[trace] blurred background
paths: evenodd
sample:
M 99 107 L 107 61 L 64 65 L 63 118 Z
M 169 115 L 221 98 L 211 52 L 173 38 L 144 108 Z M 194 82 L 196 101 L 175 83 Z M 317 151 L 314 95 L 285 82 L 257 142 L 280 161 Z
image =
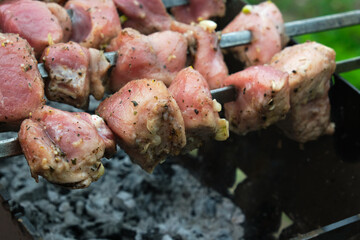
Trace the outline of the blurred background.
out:
M 285 22 L 320 16 L 337 13 L 354 10 L 360 10 L 360 0 L 298 0 L 294 1 L 274 0 L 273 2 L 276 4 L 282 13 Z M 294 39 L 300 43 L 309 40 L 315 41 L 330 47 L 336 51 L 337 55 L 336 59 L 337 61 L 360 56 L 360 25 L 357 26 L 349 27 L 337 30 L 305 35 L 298 37 Z M 345 78 L 360 90 L 360 70 L 357 70 L 346 73 L 340 75 Z M 264 1 L 258 0 L 246 0 L 250 4 L 257 4 Z

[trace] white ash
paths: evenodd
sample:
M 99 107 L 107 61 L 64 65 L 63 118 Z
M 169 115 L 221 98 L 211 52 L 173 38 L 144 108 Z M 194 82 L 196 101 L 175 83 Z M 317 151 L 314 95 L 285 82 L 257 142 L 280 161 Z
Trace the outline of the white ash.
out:
M 105 174 L 98 182 L 92 183 L 89 188 L 80 190 L 70 190 L 48 183 L 42 178 L 38 184 L 31 178 L 29 169 L 25 157 L 21 156 L 0 160 L 0 186 L 8 191 L 11 197 L 11 203 L 14 208 L 21 206 L 25 215 L 33 225 L 39 237 L 46 240 L 83 239 L 153 239 L 165 240 L 178 239 L 210 239 L 219 240 L 242 239 L 244 215 L 229 199 L 223 197 L 213 190 L 202 186 L 186 169 L 174 164 L 166 163 L 158 167 L 153 174 L 148 174 L 132 163 L 124 153 L 120 152 L 112 160 L 104 160 Z

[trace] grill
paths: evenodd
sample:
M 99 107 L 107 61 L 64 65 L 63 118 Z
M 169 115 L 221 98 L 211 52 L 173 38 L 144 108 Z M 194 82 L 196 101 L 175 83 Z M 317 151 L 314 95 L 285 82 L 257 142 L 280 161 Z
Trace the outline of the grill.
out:
M 233 135 L 225 142 L 209 142 L 195 154 L 171 158 L 157 169 L 154 177 L 140 176 L 139 169 L 132 167 L 127 157 L 120 151 L 115 158 L 121 160 L 121 167 L 108 161 L 104 166 L 120 170 L 125 168 L 143 180 L 140 186 L 155 195 L 170 196 L 158 191 L 165 186 L 160 181 L 180 180 L 184 183 L 189 180 L 188 190 L 194 187 L 201 196 L 210 201 L 201 201 L 201 206 L 194 207 L 194 212 L 205 205 L 202 217 L 206 219 L 228 219 L 223 216 L 207 214 L 212 211 L 226 211 L 233 212 L 229 221 L 240 231 L 231 236 L 243 237 L 247 239 L 274 239 L 275 234 L 284 222 L 284 215 L 290 218 L 292 224 L 279 235 L 279 239 L 360 239 L 360 194 L 357 190 L 360 186 L 360 155 L 357 150 L 360 146 L 360 92 L 337 74 L 333 75 L 330 97 L 332 108 L 332 119 L 336 124 L 335 136 L 322 136 L 319 140 L 304 144 L 300 144 L 288 139 L 275 127 L 241 136 Z M 24 216 L 28 210 L 12 200 L 9 196 L 8 189 L 3 188 L 0 181 L 0 239 L 37 239 L 41 237 L 32 223 L 33 219 Z M 133 239 L 140 236 L 130 225 L 115 226 L 121 229 L 119 235 L 109 234 L 108 239 Z M 243 4 L 236 1 L 228 1 L 230 6 L 225 18 L 218 21 L 220 28 L 240 10 Z M 152 227 L 150 231 L 146 231 L 141 235 L 142 239 L 173 239 Z M 131 208 L 131 199 L 125 193 L 116 195 L 121 208 Z M 246 178 L 239 182 L 232 195 L 230 193 L 239 170 L 246 174 Z M 130 173 L 121 172 L 107 177 L 120 181 Z M 229 69 L 239 70 L 232 58 L 228 56 Z M 155 201 L 167 199 L 149 197 L 148 203 L 156 207 Z M 226 239 L 232 235 L 213 233 L 220 239 Z M 1 164 L 9 168 L 14 157 Z M 217 222 L 210 226 L 218 228 L 228 226 Z M 189 175 L 188 179 L 175 176 L 188 174 L 187 168 L 194 178 Z M 132 195 L 147 194 L 136 192 L 134 185 Z M 100 191 L 95 183 L 91 191 Z M 68 194 L 68 190 L 59 190 L 60 194 Z M 26 165 L 26 160 L 22 159 L 23 164 Z M 164 190 L 171 192 L 170 187 Z M 179 196 L 185 199 L 190 196 Z M 190 203 L 183 201 L 184 206 Z M 293 40 L 290 45 L 297 44 Z M 75 228 L 71 231 L 80 231 Z M 62 204 L 62 209 L 67 207 Z M 86 197 L 90 194 L 85 192 Z

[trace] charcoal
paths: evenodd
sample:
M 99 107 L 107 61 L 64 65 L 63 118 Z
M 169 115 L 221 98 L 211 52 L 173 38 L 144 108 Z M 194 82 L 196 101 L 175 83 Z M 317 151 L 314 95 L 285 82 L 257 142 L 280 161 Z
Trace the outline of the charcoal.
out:
M 241 239 L 244 235 L 242 225 L 245 219 L 240 209 L 234 205 L 230 199 L 225 198 L 213 190 L 203 186 L 184 168 L 171 162 L 162 164 L 151 174 L 146 173 L 139 167 L 133 164 L 130 159 L 123 151 L 119 150 L 115 157 L 110 160 L 104 160 L 105 172 L 103 177 L 86 189 L 78 190 L 70 190 L 51 184 L 42 179 L 37 183 L 31 178 L 29 168 L 26 161 L 23 157 L 16 157 L 5 159 L 0 162 L 0 184 L 9 192 L 12 208 L 25 215 L 42 238 L 47 240 L 70 239 L 99 239 L 172 240 L 199 240 L 214 239 L 218 240 Z

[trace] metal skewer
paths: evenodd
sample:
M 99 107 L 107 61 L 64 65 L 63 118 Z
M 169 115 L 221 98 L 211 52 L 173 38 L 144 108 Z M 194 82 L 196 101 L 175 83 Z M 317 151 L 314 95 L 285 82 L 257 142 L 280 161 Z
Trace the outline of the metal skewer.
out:
M 189 3 L 189 1 L 187 0 L 162 0 L 163 3 L 166 9 L 167 8 L 178 6 L 185 5 Z
M 17 138 L 10 138 L 12 139 L 0 140 L 0 158 L 8 157 L 22 154 L 21 148 Z M 211 91 L 212 99 L 216 99 L 219 103 L 223 104 L 227 102 L 234 101 L 237 96 L 237 92 L 235 86 L 228 86 L 212 90 Z M 337 62 L 337 66 L 336 71 L 337 74 L 353 70 L 360 68 L 360 57 L 356 57 L 354 58 Z M 105 56 L 113 66 L 114 64 L 115 66 L 117 54 L 114 52 L 105 53 Z M 48 74 L 44 68 L 43 64 L 39 64 L 39 69 L 42 68 L 41 72 Z
M 333 29 L 360 24 L 360 10 L 356 10 L 343 13 L 330 15 L 319 17 L 285 23 L 285 32 L 289 37 Z M 241 45 L 250 44 L 252 37 L 251 31 L 241 31 L 239 32 L 226 33 L 221 35 L 220 46 L 222 48 L 227 48 Z M 104 54 L 111 66 L 115 66 L 117 58 L 117 52 L 108 52 Z M 47 79 L 48 75 L 41 62 L 38 67 L 42 77 Z M 188 0 L 169 0 L 168 2 L 180 3 L 181 1 L 186 2 Z M 69 13 L 70 17 L 73 14 L 72 9 Z
M 334 29 L 360 24 L 360 9 L 352 11 L 324 16 L 302 20 L 285 23 L 285 34 L 290 37 L 306 34 L 324 31 Z M 252 35 L 250 31 L 240 31 L 238 32 L 226 33 L 221 35 L 220 48 L 227 48 L 251 43 Z

